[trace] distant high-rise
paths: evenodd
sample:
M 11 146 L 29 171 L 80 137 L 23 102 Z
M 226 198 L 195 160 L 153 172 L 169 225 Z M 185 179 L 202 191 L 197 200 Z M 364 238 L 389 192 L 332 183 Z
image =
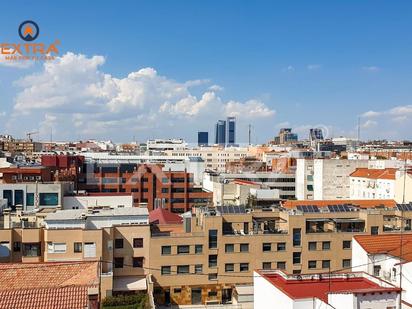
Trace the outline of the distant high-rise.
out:
M 234 146 L 236 143 L 236 118 L 234 117 L 228 117 L 227 120 L 227 145 L 230 146 Z
M 198 146 L 208 146 L 208 132 L 198 132 Z
M 215 144 L 217 144 L 221 146 L 225 146 L 226 142 L 226 121 L 224 120 L 218 120 L 215 127 Z
M 298 135 L 294 133 L 292 133 L 292 129 L 290 128 L 281 128 L 277 137 L 275 137 L 275 144 L 289 144 L 294 143 L 298 141 Z
M 315 141 L 322 140 L 324 139 L 322 129 L 320 128 L 311 128 L 309 134 L 310 141 Z

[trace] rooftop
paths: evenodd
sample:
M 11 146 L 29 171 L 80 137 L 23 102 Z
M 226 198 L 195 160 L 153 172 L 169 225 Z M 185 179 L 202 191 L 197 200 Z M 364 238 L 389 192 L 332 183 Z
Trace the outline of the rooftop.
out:
M 53 213 L 48 214 L 46 218 L 47 221 L 60 220 L 77 220 L 84 219 L 87 217 L 96 217 L 100 216 L 104 217 L 119 216 L 148 216 L 148 209 L 143 207 L 126 207 L 124 208 L 97 209 L 96 208 L 92 209 L 77 209 L 59 210 Z
M 398 258 L 401 254 L 400 250 L 401 238 L 401 234 L 393 234 L 391 235 L 357 235 L 353 237 L 365 251 L 370 254 L 387 254 Z M 402 235 L 403 252 L 402 257 L 403 260 L 410 262 L 412 261 L 412 233 Z
M 358 168 L 351 174 L 349 175 L 352 177 L 356 177 L 374 179 L 382 179 L 395 180 L 396 176 L 396 171 L 398 170 L 394 168 L 378 169 Z
M 319 207 L 325 207 L 335 205 L 341 205 L 343 204 L 351 206 L 355 206 L 361 208 L 368 208 L 383 207 L 392 208 L 396 207 L 396 203 L 394 200 L 386 199 L 373 199 L 369 200 L 287 200 L 281 205 L 286 208 L 291 209 L 295 208 L 298 206 L 309 206 L 311 205 Z
M 274 286 L 293 299 L 316 298 L 328 303 L 328 293 L 363 293 L 386 292 L 400 291 L 400 289 L 393 286 L 389 287 L 383 287 L 365 277 L 363 273 L 349 273 L 333 275 L 329 279 L 325 273 L 324 278 L 319 278 L 319 275 L 305 276 L 289 276 L 279 271 L 266 272 L 262 271 L 260 275 L 274 285 Z
M 92 262 L 50 263 L 34 263 L 20 264 L 14 263 L 0 264 L 0 304 L 0 308 L 14 308 L 12 309 L 27 308 L 39 309 L 46 308 L 67 308 L 76 309 L 85 308 L 88 302 L 88 288 L 98 286 L 98 263 L 94 261 Z
M 182 217 L 163 208 L 158 208 L 154 210 L 149 212 L 149 221 L 150 223 L 163 224 L 181 224 L 183 220 Z

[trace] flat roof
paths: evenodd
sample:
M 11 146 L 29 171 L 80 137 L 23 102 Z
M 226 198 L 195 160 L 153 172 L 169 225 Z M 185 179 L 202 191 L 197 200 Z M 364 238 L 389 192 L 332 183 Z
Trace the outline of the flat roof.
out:
M 335 205 L 341 205 L 345 204 L 351 206 L 356 206 L 362 208 L 372 208 L 379 207 L 396 208 L 396 201 L 392 199 L 379 199 L 359 200 L 343 199 L 341 200 L 288 200 L 283 203 L 282 202 L 282 206 L 289 209 L 295 208 L 299 206 L 311 205 L 319 207 L 325 207 Z
M 369 280 L 360 273 L 348 273 L 346 278 L 343 273 L 338 277 L 327 278 L 327 273 L 323 279 L 319 279 L 319 275 L 313 275 L 311 279 L 306 279 L 307 275 L 303 280 L 297 280 L 298 276 L 288 277 L 284 273 L 282 276 L 280 272 L 267 273 L 263 272 L 257 272 L 263 277 L 288 296 L 294 299 L 317 298 L 327 303 L 328 303 L 328 293 L 362 293 L 385 292 L 397 292 L 401 290 L 395 286 L 391 287 L 383 287 Z

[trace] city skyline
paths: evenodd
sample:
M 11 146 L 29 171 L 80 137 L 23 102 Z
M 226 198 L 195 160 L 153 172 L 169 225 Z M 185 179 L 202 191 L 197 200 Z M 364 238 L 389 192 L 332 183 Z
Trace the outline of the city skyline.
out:
M 248 125 L 252 124 L 252 143 L 264 143 L 273 138 L 281 127 L 290 127 L 302 138 L 307 138 L 310 127 L 326 128 L 329 137 L 356 137 L 359 116 L 362 139 L 411 139 L 410 126 L 412 115 L 410 87 L 411 69 L 410 54 L 412 44 L 405 31 L 411 24 L 409 3 L 395 6 L 382 2 L 355 3 L 356 10 L 351 5 L 323 2 L 319 7 L 307 3 L 291 4 L 263 2 L 258 6 L 237 5 L 229 0 L 212 6 L 198 3 L 126 2 L 122 11 L 122 19 L 112 12 L 114 4 L 103 3 L 99 6 L 84 4 L 80 13 L 69 5 L 50 3 L 46 6 L 24 2 L 31 14 L 21 13 L 14 4 L 6 4 L 9 13 L 0 20 L 1 42 L 20 42 L 16 30 L 22 21 L 29 19 L 36 21 L 40 28 L 39 40 L 50 43 L 57 39 L 61 42 L 57 60 L 36 63 L 26 62 L 9 63 L 0 58 L 0 132 L 22 137 L 30 131 L 41 131 L 36 138 L 45 141 L 49 140 L 52 132 L 54 140 L 112 139 L 117 142 L 155 138 L 181 138 L 196 144 L 197 131 L 206 131 L 213 137 L 213 122 L 232 116 L 237 118 L 237 142 L 248 142 Z M 106 27 L 100 28 L 101 20 L 109 21 Z M 159 21 L 158 14 L 167 12 L 163 17 Z

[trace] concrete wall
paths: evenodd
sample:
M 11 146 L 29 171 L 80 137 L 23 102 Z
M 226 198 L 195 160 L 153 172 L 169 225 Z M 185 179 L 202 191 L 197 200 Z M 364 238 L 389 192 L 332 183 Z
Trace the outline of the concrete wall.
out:
M 254 309 L 280 308 L 285 309 L 294 309 L 294 301 L 277 288 L 271 283 L 255 271 L 253 274 L 254 280 Z M 306 307 L 300 307 L 303 308 L 308 308 Z
M 133 207 L 133 198 L 131 193 L 130 195 L 96 196 L 64 196 L 63 201 L 63 209 L 82 209 L 101 206 L 109 206 L 113 208 L 122 207 Z

